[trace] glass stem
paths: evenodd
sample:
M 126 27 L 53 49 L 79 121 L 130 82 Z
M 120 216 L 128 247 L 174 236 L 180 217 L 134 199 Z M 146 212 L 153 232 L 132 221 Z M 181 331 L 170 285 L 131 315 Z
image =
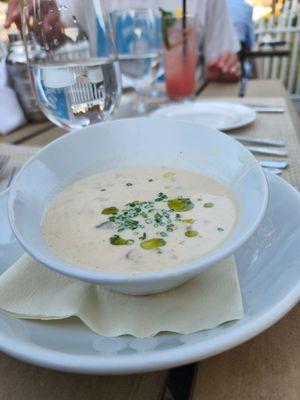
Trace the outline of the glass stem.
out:
M 144 95 L 142 90 L 140 89 L 136 89 L 137 96 L 136 103 L 136 110 L 138 114 L 142 114 L 145 113 L 146 109 L 146 106 L 144 102 Z

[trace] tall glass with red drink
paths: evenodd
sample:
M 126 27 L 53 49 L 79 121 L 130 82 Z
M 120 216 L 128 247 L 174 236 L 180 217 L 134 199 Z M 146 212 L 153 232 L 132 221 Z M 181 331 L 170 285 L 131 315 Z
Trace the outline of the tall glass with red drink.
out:
M 183 17 L 175 17 L 169 16 L 164 18 L 163 23 L 164 64 L 165 71 L 166 91 L 168 96 L 172 99 L 179 99 L 191 96 L 195 93 L 195 82 L 197 59 L 198 50 L 197 47 L 197 36 L 194 17 L 187 15 L 183 21 Z

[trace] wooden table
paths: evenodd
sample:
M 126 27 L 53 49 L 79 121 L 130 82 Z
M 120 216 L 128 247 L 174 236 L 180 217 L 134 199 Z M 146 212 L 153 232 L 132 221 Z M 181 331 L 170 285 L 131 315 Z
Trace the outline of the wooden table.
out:
M 69 399 L 100 400 L 162 400 L 166 394 L 166 386 L 176 395 L 176 399 L 209 400 L 298 400 L 300 396 L 300 331 L 299 327 L 300 317 L 300 303 L 284 318 L 274 326 L 250 341 L 222 354 L 200 362 L 195 366 L 182 367 L 174 370 L 138 375 L 115 377 L 105 377 L 74 375 L 52 371 L 29 365 L 13 359 L 3 354 L 0 355 L 0 400 L 65 400 Z M 5 137 L 0 137 L 0 142 L 38 146 L 42 146 L 62 135 L 64 131 L 48 122 L 26 126 Z M 296 131 L 300 136 L 300 124 L 297 114 L 288 98 L 285 90 L 279 81 L 250 81 L 245 97 L 283 97 L 287 100 L 288 112 Z M 209 85 L 200 96 L 206 98 L 236 97 L 239 90 L 239 84 L 215 83 Z

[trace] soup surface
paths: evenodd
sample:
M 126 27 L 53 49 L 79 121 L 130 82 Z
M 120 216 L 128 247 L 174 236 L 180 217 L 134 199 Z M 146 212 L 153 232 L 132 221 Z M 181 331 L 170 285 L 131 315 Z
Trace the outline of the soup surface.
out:
M 237 213 L 236 206 L 230 191 L 226 187 L 214 180 L 194 172 L 156 167 L 130 167 L 118 170 L 111 170 L 77 181 L 60 193 L 47 210 L 43 223 L 44 238 L 50 249 L 64 260 L 80 266 L 108 273 L 119 273 L 126 274 L 156 271 L 186 263 L 207 253 L 218 247 L 231 232 L 235 224 Z

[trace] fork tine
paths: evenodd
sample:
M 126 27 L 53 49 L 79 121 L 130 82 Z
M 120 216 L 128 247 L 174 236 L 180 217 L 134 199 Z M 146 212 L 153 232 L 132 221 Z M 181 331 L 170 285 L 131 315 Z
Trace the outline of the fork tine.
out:
M 4 160 L 5 161 L 9 159 L 9 156 L 7 155 L 0 155 L 0 162 L 1 164 Z
M 10 157 L 7 155 L 3 155 L 5 156 L 0 156 L 0 175 L 7 164 L 8 162 Z
M 5 189 L 6 187 L 6 189 L 9 188 L 12 182 L 15 175 L 18 171 L 18 168 L 16 167 L 14 167 L 10 173 Z

